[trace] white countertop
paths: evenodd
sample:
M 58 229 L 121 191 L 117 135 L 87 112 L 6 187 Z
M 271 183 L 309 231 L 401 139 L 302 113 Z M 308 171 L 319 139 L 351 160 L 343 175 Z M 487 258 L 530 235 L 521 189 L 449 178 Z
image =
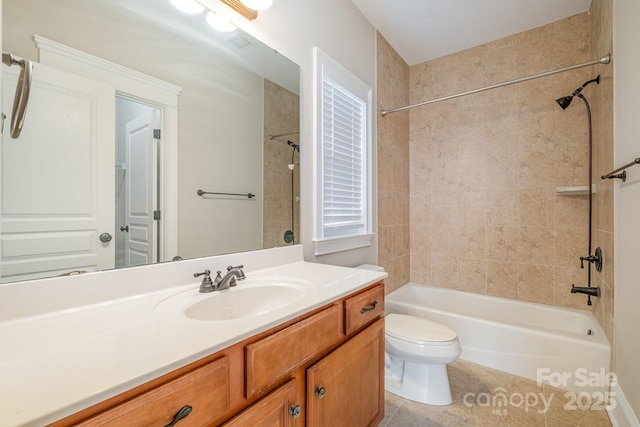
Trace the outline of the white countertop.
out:
M 176 294 L 188 294 L 190 298 L 206 298 L 209 294 L 198 294 L 199 280 L 194 279 L 175 287 L 161 285 L 158 290 L 133 293 L 127 296 L 99 301 L 7 319 L 0 319 L 0 426 L 42 425 L 55 421 L 192 362 L 242 340 L 358 290 L 386 277 L 385 273 L 297 261 L 288 264 L 252 271 L 246 269 L 248 280 L 238 284 L 237 290 L 254 279 L 271 280 L 304 280 L 303 296 L 293 305 L 258 315 L 231 320 L 209 322 L 189 319 L 180 309 L 174 309 L 164 300 Z M 13 301 L 14 304 L 24 304 L 28 301 Z M 12 304 L 5 298 L 0 304 Z M 14 290 L 12 297 L 20 294 Z

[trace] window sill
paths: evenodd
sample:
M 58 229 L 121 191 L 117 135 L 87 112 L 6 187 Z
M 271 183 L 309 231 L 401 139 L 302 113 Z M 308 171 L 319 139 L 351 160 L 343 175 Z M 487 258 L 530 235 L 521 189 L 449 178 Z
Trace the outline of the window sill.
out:
M 371 241 L 374 235 L 372 232 L 367 234 L 363 234 L 323 239 L 314 239 L 313 242 L 315 249 L 315 254 L 316 256 L 329 254 L 369 246 L 371 245 Z

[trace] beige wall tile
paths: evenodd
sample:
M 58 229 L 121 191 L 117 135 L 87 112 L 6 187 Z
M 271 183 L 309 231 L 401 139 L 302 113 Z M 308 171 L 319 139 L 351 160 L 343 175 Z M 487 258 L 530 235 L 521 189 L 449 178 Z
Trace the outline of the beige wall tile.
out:
M 519 191 L 518 206 L 519 204 L 519 225 L 524 227 L 535 226 L 554 226 L 555 192 L 548 189 L 536 190 L 529 189 Z
M 410 110 L 391 120 L 378 118 L 379 227 L 394 225 L 408 231 L 409 262 L 412 281 L 584 309 L 588 306 L 565 289 L 582 277 L 584 270 L 579 270 L 579 257 L 588 255 L 588 196 L 557 196 L 556 186 L 586 185 L 588 178 L 588 131 L 584 105 L 578 100 L 563 112 L 554 101 L 594 76 L 594 68 L 586 68 Z M 586 13 L 409 68 L 379 34 L 378 104 L 387 106 L 414 103 L 586 61 L 611 49 L 611 0 L 593 2 L 591 15 Z M 594 117 L 594 178 L 612 168 L 612 66 L 597 66 L 603 81 L 584 90 L 591 103 Z M 598 188 L 594 198 L 594 235 L 608 260 L 613 251 L 613 183 L 594 180 Z M 407 238 L 381 228 L 380 259 L 406 257 Z M 596 275 L 606 286 L 613 287 L 613 264 L 606 261 L 604 271 Z M 610 303 L 604 297 L 599 320 L 605 324 L 614 311 L 603 309 Z
M 298 242 L 300 238 L 300 225 L 299 204 L 292 197 L 292 189 L 291 184 L 292 174 L 288 166 L 291 162 L 292 156 L 292 148 L 287 143 L 287 139 L 299 144 L 299 135 L 290 135 L 270 141 L 267 136 L 299 129 L 299 96 L 265 79 L 264 84 L 264 134 L 265 138 L 263 149 L 264 162 L 263 205 L 263 247 L 268 248 L 286 245 L 284 241 L 284 234 L 286 230 L 292 230 Z M 299 198 L 299 155 L 294 153 L 294 195 Z M 292 219 L 292 203 L 293 205 L 293 222 Z
M 487 260 L 507 261 L 518 261 L 518 227 L 510 226 L 500 226 L 498 227 L 487 227 L 486 234 L 486 239 L 487 243 L 486 248 Z
M 510 298 L 517 298 L 518 272 L 518 266 L 515 262 L 495 261 L 487 261 L 487 294 L 495 296 Z
M 522 300 L 552 304 L 554 303 L 554 267 L 550 266 L 543 266 L 531 264 L 518 264 L 518 271 L 517 298 Z
M 411 182 L 409 147 L 409 112 L 391 114 L 384 118 L 378 118 L 377 134 L 378 182 L 378 263 L 382 265 L 390 276 L 385 283 L 385 292 L 391 292 L 410 280 L 411 222 L 410 180 Z M 377 33 L 377 70 L 378 76 L 377 95 L 378 109 L 404 105 L 409 101 L 409 67 L 392 48 L 381 35 Z M 419 248 L 426 251 L 428 243 L 426 229 L 421 232 L 415 241 Z M 430 228 L 430 223 L 426 220 L 418 223 Z M 424 199 L 424 206 L 428 206 L 428 199 Z M 422 214 L 429 219 L 429 211 Z
M 470 292 L 485 294 L 487 290 L 486 277 L 487 277 L 486 260 L 462 258 L 458 258 L 457 264 L 458 280 L 458 284 L 457 289 Z
M 524 263 L 553 266 L 555 261 L 554 252 L 554 243 L 555 245 L 554 230 L 552 227 L 520 227 L 518 238 L 518 256 L 519 262 Z

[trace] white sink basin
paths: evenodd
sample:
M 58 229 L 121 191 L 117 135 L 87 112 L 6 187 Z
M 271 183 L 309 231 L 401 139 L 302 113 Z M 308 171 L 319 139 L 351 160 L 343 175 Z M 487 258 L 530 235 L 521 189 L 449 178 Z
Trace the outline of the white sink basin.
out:
M 302 292 L 297 289 L 285 286 L 268 285 L 259 287 L 245 288 L 236 288 L 212 293 L 204 299 L 188 307 L 184 312 L 187 317 L 197 320 L 226 320 L 239 318 L 252 315 L 257 315 L 273 311 L 298 301 L 302 296 Z
M 304 281 L 272 278 L 260 278 L 256 279 L 248 279 L 238 282 L 238 286 L 221 291 L 216 291 L 209 293 L 199 293 L 197 286 L 190 290 L 181 292 L 162 301 L 155 307 L 155 311 L 165 313 L 169 311 L 178 312 L 189 319 L 204 321 L 226 321 L 269 313 L 291 305 L 303 298 L 307 290 Z

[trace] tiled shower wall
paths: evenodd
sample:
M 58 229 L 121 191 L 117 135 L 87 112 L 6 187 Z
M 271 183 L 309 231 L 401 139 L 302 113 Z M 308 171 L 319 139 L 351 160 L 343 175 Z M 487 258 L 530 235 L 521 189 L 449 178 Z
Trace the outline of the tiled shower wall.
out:
M 593 248 L 602 247 L 604 260 L 602 272 L 595 272 L 592 281 L 592 286 L 600 286 L 602 290 L 602 297 L 594 301 L 594 314 L 604 329 L 611 344 L 614 338 L 613 334 L 614 308 L 613 304 L 614 290 L 613 258 L 614 254 L 613 221 L 613 188 L 616 183 L 611 180 L 602 181 L 599 177 L 617 168 L 613 161 L 613 64 L 598 65 L 594 72 L 600 73 L 602 80 L 600 86 L 591 98 L 593 107 L 594 133 L 594 182 L 596 186 L 594 197 L 593 228 Z M 612 0 L 594 0 L 590 12 L 591 24 L 591 54 L 594 59 L 612 51 L 613 17 Z M 633 159 L 622 159 L 623 164 Z
M 383 118 L 378 115 L 377 132 L 378 217 L 378 233 L 379 237 L 378 254 L 378 262 L 389 274 L 389 278 L 385 281 L 386 293 L 391 292 L 409 281 L 410 264 L 409 241 L 410 224 L 409 203 L 410 198 L 409 179 L 409 112 L 393 113 Z M 383 37 L 377 33 L 377 113 L 382 109 L 407 105 L 409 100 L 409 67 Z
M 561 195 L 555 190 L 561 186 L 586 186 L 588 181 L 588 127 L 584 104 L 577 98 L 565 112 L 555 102 L 556 98 L 566 95 L 597 74 L 596 67 L 589 67 L 410 110 L 408 120 L 406 111 L 378 118 L 379 214 L 379 261 L 390 274 L 390 290 L 407 282 L 405 275 L 408 246 L 411 281 L 474 292 L 586 309 L 586 296 L 569 293 L 572 284 L 587 286 L 587 270 L 580 268 L 579 257 L 588 255 L 588 195 Z M 408 93 L 408 103 L 415 103 L 587 61 L 592 58 L 591 34 L 607 11 L 594 11 L 593 16 L 582 14 L 445 57 L 408 67 L 380 35 L 378 43 L 378 110 L 404 105 Z M 596 139 L 610 132 L 610 119 L 602 105 L 610 105 L 610 82 L 600 86 L 592 85 L 583 92 L 595 104 Z M 610 310 L 604 297 L 594 305 L 602 323 Z M 598 227 L 600 239 L 610 238 L 613 234 Z M 600 203 L 605 213 L 612 203 L 603 199 Z M 406 86 L 406 69 L 410 80 Z
M 571 307 L 586 308 L 586 296 L 570 294 L 571 284 L 586 286 L 587 269 L 581 269 L 579 257 L 588 255 L 588 195 L 558 195 L 556 186 L 586 186 L 588 181 L 588 130 L 585 109 L 578 99 L 564 112 L 554 100 L 570 93 L 585 81 L 595 76 L 593 69 L 587 68 L 559 74 L 411 110 L 410 117 L 411 257 L 411 281 L 473 292 Z M 587 61 L 591 57 L 589 15 L 585 13 L 506 38 L 412 67 L 410 73 L 410 103 L 432 99 Z M 589 87 L 584 93 L 590 97 L 599 88 Z
M 299 152 L 293 152 L 292 147 L 287 144 L 288 139 L 298 145 L 300 140 L 299 133 L 271 139 L 267 137 L 299 130 L 299 96 L 266 79 L 264 79 L 264 180 L 263 187 L 264 191 L 263 218 L 263 248 L 279 247 L 289 245 L 284 240 L 284 234 L 286 230 L 292 230 L 296 238 L 295 243 L 300 242 L 299 177 Z M 294 186 L 292 200 L 292 172 L 288 165 L 294 164 L 293 175 Z

